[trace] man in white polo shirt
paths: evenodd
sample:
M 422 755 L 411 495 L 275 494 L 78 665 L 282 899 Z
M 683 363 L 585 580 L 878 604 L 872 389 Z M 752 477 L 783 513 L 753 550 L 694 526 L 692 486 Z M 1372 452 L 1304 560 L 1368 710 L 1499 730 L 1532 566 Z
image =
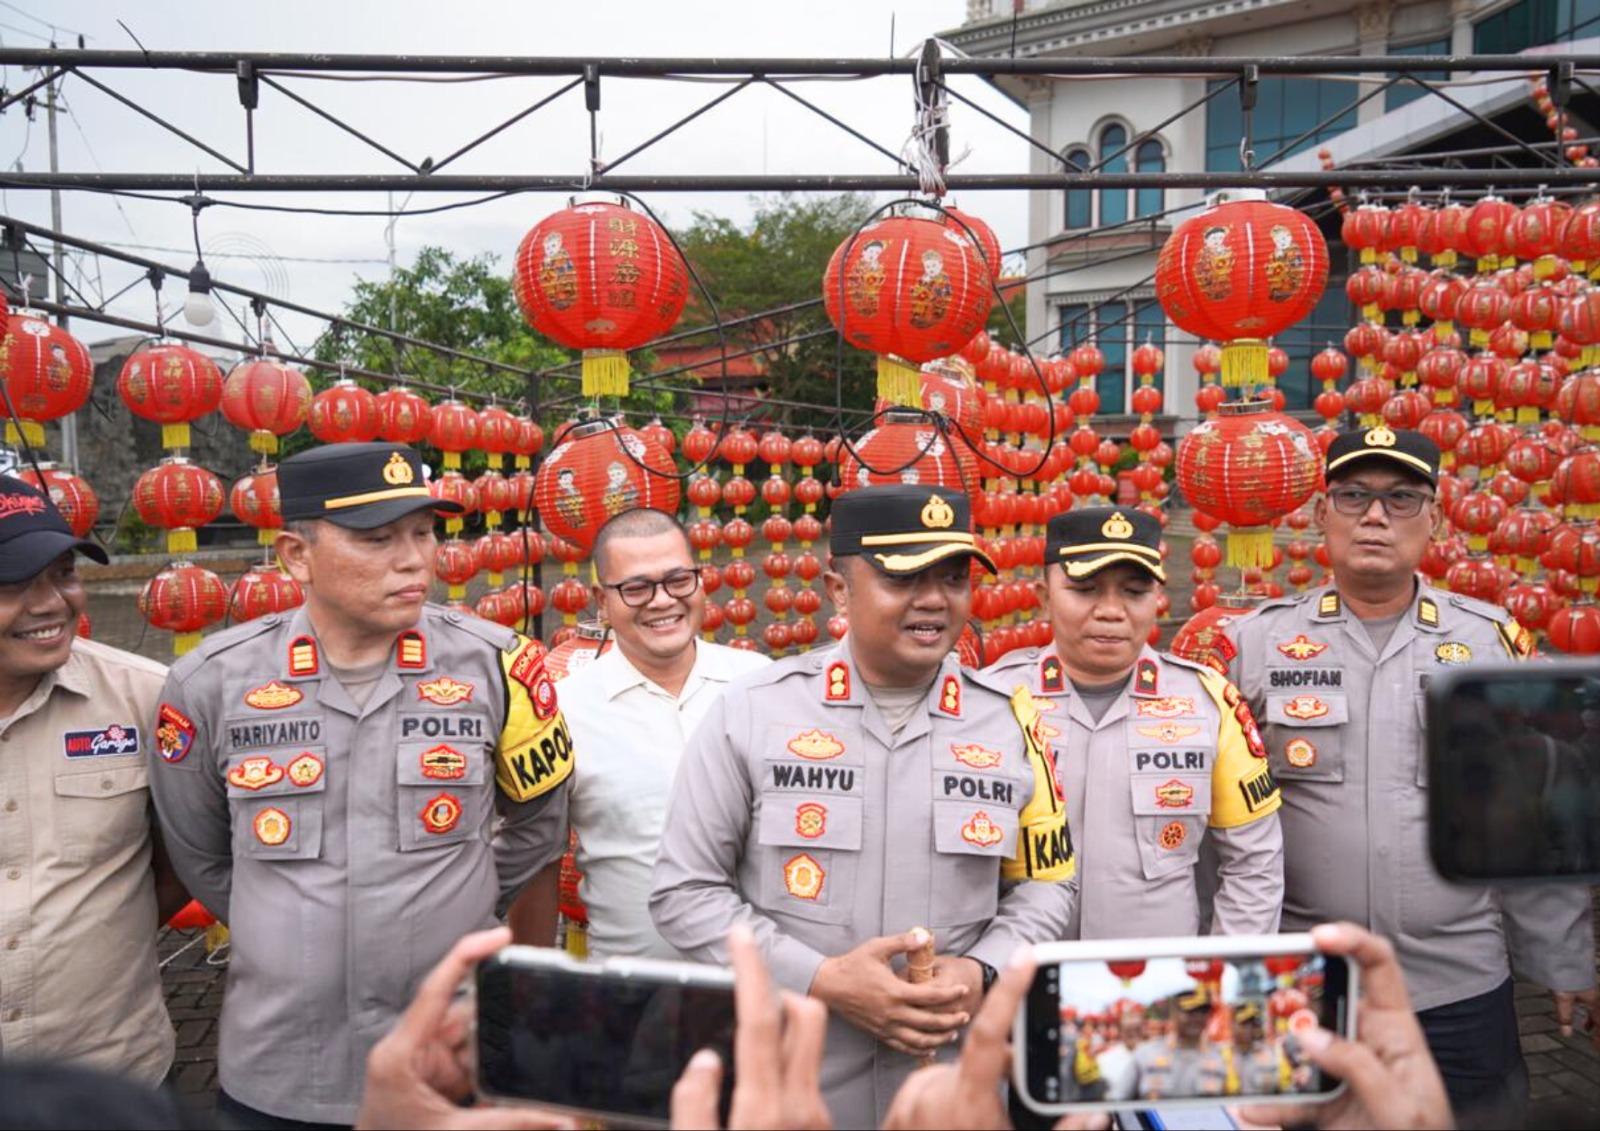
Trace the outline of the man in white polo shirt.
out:
M 703 624 L 705 597 L 687 536 L 673 515 L 642 507 L 617 514 L 598 531 L 592 553 L 596 574 L 594 599 L 613 636 L 614 647 L 560 682 L 561 701 L 575 743 L 586 755 L 569 786 L 569 824 L 577 835 L 576 865 L 583 877 L 579 892 L 588 910 L 588 951 L 591 956 L 636 955 L 676 958 L 679 953 L 660 938 L 651 922 L 648 899 L 667 808 L 682 749 L 709 707 L 737 675 L 770 663 L 766 657 L 697 639 Z M 558 864 L 540 876 L 511 918 L 520 940 L 548 944 L 554 933 L 549 919 Z

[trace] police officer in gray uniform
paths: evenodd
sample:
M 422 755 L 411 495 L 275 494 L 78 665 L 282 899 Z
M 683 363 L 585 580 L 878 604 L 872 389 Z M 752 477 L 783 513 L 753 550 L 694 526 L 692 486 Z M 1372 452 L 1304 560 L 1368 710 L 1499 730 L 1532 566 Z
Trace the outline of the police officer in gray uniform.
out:
M 1200 931 L 1200 869 L 1210 867 L 1216 881 L 1214 933 L 1257 934 L 1277 931 L 1283 886 L 1279 799 L 1253 719 L 1238 690 L 1217 672 L 1150 648 L 1165 573 L 1160 556 L 1161 529 L 1156 519 L 1131 508 L 1081 507 L 1052 517 L 1047 526 L 1044 581 L 1037 583 L 1055 641 L 1045 648 L 1014 651 L 985 672 L 1005 686 L 1025 682 L 1041 704 L 1081 856 L 1080 901 L 1066 938 L 1173 936 Z M 1200 855 L 1203 842 L 1216 851 L 1210 861 Z
M 1211 995 L 1202 987 L 1176 999 L 1175 1033 L 1146 1042 L 1135 1053 L 1133 1067 L 1136 1077 L 1132 1094 L 1141 1099 L 1153 1100 L 1224 1094 L 1226 1070 L 1221 1053 L 1204 1037 L 1211 1007 Z
M 348 1125 L 356 1116 L 367 1053 L 399 1015 L 423 977 L 463 932 L 493 925 L 496 913 L 565 845 L 565 786 L 574 752 L 537 644 L 506 628 L 426 603 L 434 572 L 433 511 L 458 509 L 429 495 L 417 454 L 401 445 L 334 444 L 284 460 L 278 476 L 285 524 L 275 550 L 308 595 L 304 606 L 285 616 L 267 616 L 213 636 L 171 668 L 158 711 L 151 785 L 173 864 L 191 892 L 231 929 L 232 953 L 219 1039 L 220 1111 L 242 1126 L 276 1126 L 288 1121 Z
M 1298 930 L 1329 920 L 1352 920 L 1390 939 L 1458 1116 L 1493 1126 L 1518 1125 L 1528 1085 L 1518 1043 L 1511 971 L 1551 988 L 1570 1019 L 1574 995 L 1598 1007 L 1588 893 L 1581 885 L 1497 891 L 1446 884 L 1428 857 L 1425 702 L 1428 679 L 1454 665 L 1525 658 L 1532 650 L 1528 635 L 1505 610 L 1482 601 L 1430 588 L 1414 573 L 1443 518 L 1436 496 L 1440 450 L 1422 433 L 1378 427 L 1339 435 L 1327 453 L 1327 490 L 1314 507 L 1335 573 L 1333 586 L 1269 602 L 1227 626 L 1232 674 L 1261 722 L 1273 772 L 1282 789 L 1286 887 L 1283 926 Z
M 862 487 L 835 502 L 827 592 L 852 626 L 839 646 L 776 662 L 733 682 L 687 743 L 672 793 L 651 896 L 651 913 L 661 937 L 695 961 L 724 962 L 727 929 L 737 921 L 749 924 L 780 986 L 824 1000 L 831 1012 L 822 1076 L 824 1095 L 839 1127 L 877 1126 L 902 1080 L 930 1053 L 948 1054 L 991 979 L 1018 944 L 1060 938 L 1073 905 L 1075 867 L 1066 816 L 1033 698 L 1025 687 L 1006 687 L 964 671 L 951 651 L 970 610 L 970 563 L 994 568 L 973 539 L 966 496 L 913 485 Z M 912 985 L 900 965 L 919 925 L 932 929 L 939 953 L 930 982 Z

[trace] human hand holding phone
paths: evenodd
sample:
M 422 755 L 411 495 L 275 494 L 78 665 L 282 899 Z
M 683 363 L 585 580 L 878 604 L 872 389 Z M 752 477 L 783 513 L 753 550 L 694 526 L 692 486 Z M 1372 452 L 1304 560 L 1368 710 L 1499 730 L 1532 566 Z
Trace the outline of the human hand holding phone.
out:
M 1402 973 L 1391 943 L 1349 922 L 1319 925 L 1310 933 L 1323 953 L 1350 957 L 1361 969 L 1364 995 L 1357 1013 L 1357 1038 L 1352 1042 L 1318 1027 L 1301 1032 L 1300 1043 L 1315 1066 L 1343 1079 L 1348 1087 L 1330 1102 L 1315 1105 L 1261 1104 L 1244 1107 L 1241 1114 L 1253 1123 L 1280 1126 L 1314 1125 L 1327 1131 L 1384 1127 L 1424 1131 L 1455 1126 L 1444 1086 L 1412 1009 Z
M 895 956 L 911 952 L 922 943 L 912 932 L 870 939 L 845 954 L 824 959 L 814 977 L 809 993 L 823 1002 L 829 1010 L 901 1052 L 916 1056 L 950 1043 L 971 1017 L 958 1007 L 969 993 L 968 986 L 951 978 L 915 985 L 897 975 L 889 964 Z

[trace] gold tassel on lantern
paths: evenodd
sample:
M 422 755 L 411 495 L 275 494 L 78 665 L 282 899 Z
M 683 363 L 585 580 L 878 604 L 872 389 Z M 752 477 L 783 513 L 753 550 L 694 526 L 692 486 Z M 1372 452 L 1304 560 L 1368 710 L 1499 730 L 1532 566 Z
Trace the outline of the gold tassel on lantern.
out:
M 43 425 L 36 421 L 24 419 L 20 421 L 20 439 L 25 440 L 28 446 L 36 448 L 44 447 L 45 439 Z M 19 443 L 18 427 L 16 422 L 8 420 L 5 426 L 5 435 L 7 443 L 14 446 Z
M 258 529 L 258 543 L 264 547 L 270 548 L 274 546 L 278 535 L 281 531 L 281 528 L 273 528 L 263 527 Z
M 164 449 L 179 449 L 191 447 L 191 436 L 190 427 L 187 422 L 163 424 L 161 444 Z
M 197 541 L 196 532 L 193 527 L 178 527 L 169 530 L 166 537 L 167 550 L 170 554 L 179 555 L 194 553 L 197 549 Z
M 921 407 L 921 373 L 919 368 L 891 354 L 878 354 L 877 389 L 878 396 L 893 405 Z
M 175 635 L 173 643 L 173 651 L 175 656 L 183 656 L 197 647 L 203 638 L 203 634 L 199 632 L 181 633 Z
M 1264 339 L 1237 339 L 1223 343 L 1221 350 L 1221 383 L 1228 387 L 1240 387 L 1264 383 L 1268 377 L 1268 345 Z
M 582 352 L 582 392 L 585 397 L 605 396 L 624 397 L 628 395 L 630 374 L 626 355 L 622 350 L 599 349 L 587 349 Z
M 1273 529 L 1269 527 L 1231 528 L 1227 538 L 1227 565 L 1242 569 L 1265 569 L 1271 566 L 1273 558 Z
M 251 430 L 248 443 L 251 450 L 264 455 L 275 454 L 278 450 L 278 443 L 277 436 L 272 432 L 262 429 Z

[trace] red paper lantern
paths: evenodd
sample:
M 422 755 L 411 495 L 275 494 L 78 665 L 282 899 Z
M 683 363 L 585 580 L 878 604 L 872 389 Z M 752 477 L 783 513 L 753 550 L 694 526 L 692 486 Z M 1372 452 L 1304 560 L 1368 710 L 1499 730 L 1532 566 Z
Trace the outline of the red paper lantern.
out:
M 1179 327 L 1199 337 L 1223 341 L 1221 378 L 1224 385 L 1260 384 L 1267 375 L 1266 340 L 1308 315 L 1322 294 L 1327 279 L 1328 261 L 1325 241 L 1314 223 L 1301 212 L 1268 202 L 1260 191 L 1244 190 L 1232 197 L 1219 196 L 1216 203 L 1183 223 L 1162 248 L 1156 268 L 1156 295 L 1167 315 Z
M 979 486 L 979 470 L 976 458 L 965 445 L 941 432 L 933 423 L 914 413 L 891 412 L 884 415 L 878 424 L 842 453 L 839 474 L 841 493 L 875 484 L 911 483 L 948 488 L 960 492 L 971 492 Z
M 235 622 L 245 622 L 265 615 L 282 613 L 303 604 L 304 596 L 301 586 L 290 576 L 274 566 L 257 566 L 250 569 L 240 576 L 231 588 L 227 615 Z
M 513 282 L 515 297 L 525 318 L 534 329 L 566 347 L 582 351 L 582 395 L 626 397 L 630 386 L 626 353 L 669 331 L 677 322 L 689 294 L 686 263 L 665 230 L 648 217 L 622 205 L 597 202 L 568 207 L 543 219 L 526 234 L 517 252 Z
M 197 549 L 195 528 L 213 521 L 221 512 L 224 500 L 221 482 L 212 472 L 181 457 L 170 457 L 140 476 L 132 490 L 132 503 L 143 522 L 167 530 L 167 551 L 174 554 L 192 553 Z
M 488 467 L 498 470 L 504 466 L 503 457 L 513 452 L 518 438 L 520 424 L 518 419 L 502 407 L 492 404 L 478 412 L 479 433 L 477 446 L 486 452 Z
M 431 425 L 431 406 L 425 398 L 403 386 L 396 386 L 379 394 L 375 397 L 379 416 L 377 436 L 381 439 L 392 443 L 415 444 L 427 439 Z
M 377 437 L 380 423 L 377 397 L 351 380 L 341 380 L 313 397 L 307 421 L 309 429 L 316 438 L 324 443 L 369 442 Z
M 97 495 L 87 481 L 73 473 L 50 462 L 42 462 L 39 467 L 44 479 L 30 467 L 11 472 L 18 478 L 43 491 L 57 508 L 76 536 L 80 538 L 88 537 L 98 517 L 100 505 Z
M 1571 655 L 1592 655 L 1600 653 L 1600 606 L 1586 603 L 1571 606 L 1555 613 L 1550 619 L 1547 634 L 1552 646 L 1564 653 Z
M 297 369 L 265 357 L 242 361 L 230 371 L 224 384 L 221 405 L 222 414 L 231 424 L 250 433 L 249 445 L 251 450 L 267 455 L 278 451 L 278 438 L 293 432 L 306 422 L 313 396 L 309 382 Z
M 277 480 L 277 472 L 275 466 L 263 466 L 235 481 L 230 493 L 230 507 L 241 521 L 258 529 L 258 542 L 265 546 L 271 546 L 283 524 Z
M 202 629 L 220 620 L 226 615 L 229 599 L 228 589 L 216 574 L 192 563 L 180 561 L 168 565 L 145 585 L 138 599 L 139 612 L 154 627 L 175 633 L 174 654 L 183 655 L 199 643 Z
M 481 428 L 478 413 L 463 402 L 452 399 L 432 407 L 427 441 L 443 453 L 443 467 L 448 470 L 457 470 L 462 466 L 461 453 L 476 447 L 479 442 Z
M 564 430 L 538 472 L 535 493 L 538 509 L 547 529 L 587 552 L 600 526 L 613 515 L 640 506 L 675 514 L 682 494 L 672 458 L 618 419 L 586 422 Z
M 9 314 L 5 320 L 10 336 L 0 344 L 0 369 L 11 403 L 21 421 L 21 439 L 34 448 L 44 445 L 43 423 L 75 412 L 86 403 L 92 389 L 93 364 L 86 346 L 73 335 L 33 311 L 25 310 Z M 15 445 L 20 441 L 16 423 L 8 420 L 5 427 L 6 442 Z
M 853 233 L 835 251 L 826 269 L 823 286 L 824 304 L 831 322 L 849 343 L 878 355 L 878 395 L 896 405 L 917 405 L 920 393 L 917 365 L 958 352 L 981 329 L 990 308 L 990 269 L 976 245 L 962 232 L 940 222 L 912 216 L 888 216 Z
M 213 360 L 196 350 L 178 344 L 158 343 L 135 352 L 124 363 L 117 382 L 119 396 L 134 415 L 162 424 L 162 446 L 167 449 L 187 448 L 191 443 L 189 423 L 216 410 L 220 404 L 223 383 L 220 369 Z

